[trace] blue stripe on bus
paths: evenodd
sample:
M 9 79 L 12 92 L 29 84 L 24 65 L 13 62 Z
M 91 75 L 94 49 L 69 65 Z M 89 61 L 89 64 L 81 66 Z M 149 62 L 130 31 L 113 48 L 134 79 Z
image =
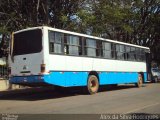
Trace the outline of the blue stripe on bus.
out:
M 45 83 L 46 82 L 50 84 L 62 86 L 66 87 L 77 86 L 83 86 L 87 85 L 86 81 L 87 83 L 88 73 L 89 72 L 51 72 L 50 75 L 46 76 L 44 76 Z
M 103 72 L 99 75 L 100 77 L 100 83 L 101 85 L 108 84 L 119 84 L 132 83 L 136 83 L 138 79 L 138 73 L 132 72 L 134 73 L 130 72 L 126 72 L 128 73 L 122 72 Z
M 44 81 L 50 84 L 61 86 L 67 87 L 78 86 L 86 86 L 87 84 L 88 76 L 88 72 L 51 72 L 50 75 L 44 77 Z M 111 84 L 119 84 L 136 83 L 138 80 L 138 73 L 134 72 L 101 72 L 100 71 L 99 76 L 100 85 Z M 145 80 L 145 82 L 147 78 L 146 76 L 146 72 L 144 75 Z
M 50 74 L 49 75 L 39 76 L 26 76 L 16 77 L 16 76 L 11 78 L 10 81 L 12 83 L 19 83 L 17 84 L 24 83 L 35 83 L 42 82 L 50 84 L 55 85 L 66 87 L 79 86 L 86 86 L 87 84 L 88 76 L 88 72 L 57 72 L 53 71 L 55 72 L 50 72 Z M 100 85 L 111 84 L 119 84 L 136 83 L 138 80 L 138 73 L 134 72 L 101 72 L 100 71 L 99 76 Z M 144 73 L 144 80 L 146 83 L 147 79 L 147 73 Z

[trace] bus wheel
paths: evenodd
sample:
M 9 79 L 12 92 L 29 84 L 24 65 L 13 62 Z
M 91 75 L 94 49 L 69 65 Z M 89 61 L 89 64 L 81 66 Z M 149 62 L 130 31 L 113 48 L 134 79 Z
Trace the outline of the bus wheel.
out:
M 99 87 L 99 83 L 98 78 L 94 75 L 90 75 L 88 79 L 88 83 L 87 86 L 89 95 L 90 94 L 94 94 L 98 92 Z
M 136 86 L 139 87 L 137 88 L 142 87 L 143 81 L 142 75 L 140 73 L 138 77 L 138 83 L 137 81 Z

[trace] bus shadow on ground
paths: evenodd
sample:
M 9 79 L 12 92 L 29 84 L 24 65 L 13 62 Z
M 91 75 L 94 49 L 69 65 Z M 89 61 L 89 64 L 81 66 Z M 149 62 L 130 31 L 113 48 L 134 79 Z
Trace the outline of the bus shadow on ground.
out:
M 112 91 L 117 90 L 128 89 L 135 88 L 139 88 L 137 87 L 133 84 L 122 84 L 120 85 L 107 85 L 101 86 L 99 92 Z M 146 84 L 143 84 L 142 87 L 146 87 Z
M 36 101 L 40 100 L 55 99 L 67 97 L 69 97 L 81 95 L 89 95 L 83 92 L 83 88 L 81 87 L 73 87 L 75 88 L 71 87 L 73 88 L 63 88 L 56 90 L 58 89 L 48 88 L 36 88 L 24 89 L 16 91 L 6 91 L 9 92 L 4 94 L 0 92 L 0 100 L 11 100 L 28 101 Z M 128 89 L 137 88 L 133 85 L 122 85 L 114 86 L 110 86 L 106 85 L 108 86 L 100 86 L 98 93 L 99 91 L 99 93 L 111 91 L 126 89 Z M 145 85 L 141 86 L 143 87 L 147 86 Z M 10 93 L 11 92 L 13 93 Z

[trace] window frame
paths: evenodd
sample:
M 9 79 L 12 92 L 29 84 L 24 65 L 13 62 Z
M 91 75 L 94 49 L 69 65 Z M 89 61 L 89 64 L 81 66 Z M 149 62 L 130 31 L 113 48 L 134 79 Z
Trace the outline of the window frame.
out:
M 102 46 L 102 57 L 106 59 L 112 59 L 112 43 L 111 42 L 103 41 L 102 44 L 103 42 Z M 106 43 L 110 45 L 110 49 L 105 49 L 105 47 L 103 47 L 104 43 L 105 45 Z M 110 57 L 105 56 L 105 53 L 103 52 L 109 52 L 110 53 Z
M 62 54 L 63 56 L 64 52 L 63 49 L 64 37 L 64 33 L 59 32 L 55 31 L 53 31 L 49 30 L 48 32 L 49 46 L 49 53 L 53 54 L 51 53 L 56 54 Z M 51 41 L 50 39 L 49 32 L 55 33 L 54 34 L 54 40 L 55 38 L 55 34 L 57 34 L 57 33 L 62 35 L 61 38 L 61 43 L 55 42 L 55 40 Z M 54 44 L 57 44 L 61 46 L 61 50 L 60 48 L 61 52 L 62 53 L 55 52 L 55 50 L 53 46 L 53 51 L 51 51 L 51 42 L 54 46 Z
M 83 50 L 84 48 L 84 54 L 85 52 L 84 56 L 92 57 L 96 58 L 97 56 L 97 40 L 89 38 L 85 38 L 84 42 L 84 46 Z M 92 41 L 96 42 L 95 43 L 95 47 L 89 46 L 87 46 L 87 40 Z M 90 50 L 88 49 L 95 50 L 95 56 L 92 55 L 88 55 L 87 49 L 88 50 Z
M 64 44 L 64 47 L 63 48 L 64 48 L 63 52 L 64 51 L 64 55 L 71 55 L 71 56 L 82 56 L 83 55 L 83 51 L 82 51 L 82 40 L 80 36 L 72 35 L 71 34 L 64 34 L 64 42 L 63 43 Z M 68 40 L 70 40 L 70 37 L 77 37 L 78 38 L 78 44 L 77 45 L 76 44 L 70 44 L 70 43 L 68 43 Z M 78 48 L 78 55 L 75 54 L 71 54 L 69 53 L 69 49 L 70 47 L 77 47 Z M 66 47 L 67 51 L 65 51 L 65 47 Z M 69 39 L 68 38 L 69 37 Z M 65 41 L 66 40 L 66 41 Z M 69 41 L 70 42 L 70 41 Z M 80 54 L 81 53 L 81 54 Z
M 119 60 L 126 60 L 125 57 L 125 53 L 126 49 L 125 51 L 125 45 L 121 44 L 116 44 L 116 52 L 115 50 L 116 54 L 116 59 Z M 123 45 L 123 52 L 121 49 Z M 118 49 L 117 51 L 117 46 L 119 46 Z

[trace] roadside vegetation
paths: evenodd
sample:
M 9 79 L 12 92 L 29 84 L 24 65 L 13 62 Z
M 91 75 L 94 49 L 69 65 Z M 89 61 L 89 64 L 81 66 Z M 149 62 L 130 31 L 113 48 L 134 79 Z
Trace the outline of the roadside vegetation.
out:
M 38 26 L 44 25 L 62 29 L 78 32 L 115 40 L 150 47 L 152 55 L 152 60 L 159 64 L 160 64 L 160 53 L 159 55 L 160 47 L 160 36 L 159 32 L 160 30 L 160 0 L 28 0 L 0 0 L 0 34 L 2 35 L 2 39 L 0 43 L 0 57 L 8 55 L 8 44 L 10 36 L 9 35 L 14 31 L 29 27 Z

